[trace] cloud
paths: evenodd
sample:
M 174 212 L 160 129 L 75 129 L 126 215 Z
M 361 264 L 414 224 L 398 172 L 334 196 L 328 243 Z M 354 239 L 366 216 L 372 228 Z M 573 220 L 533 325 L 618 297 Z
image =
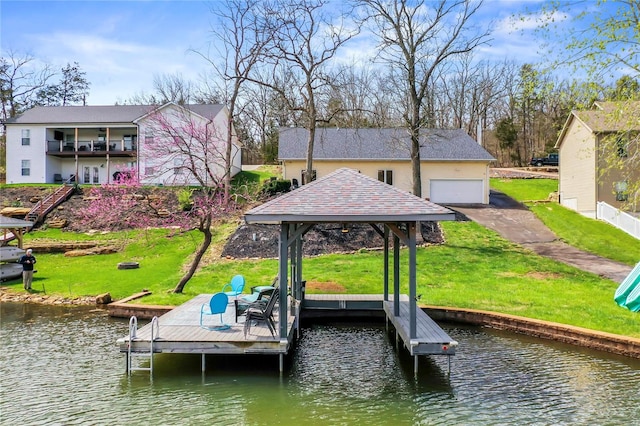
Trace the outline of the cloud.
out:
M 502 36 L 507 36 L 517 32 L 531 32 L 550 24 L 555 25 L 570 19 L 569 15 L 567 13 L 555 11 L 551 13 L 540 11 L 533 14 L 525 14 L 511 15 L 498 21 L 494 29 L 494 34 Z

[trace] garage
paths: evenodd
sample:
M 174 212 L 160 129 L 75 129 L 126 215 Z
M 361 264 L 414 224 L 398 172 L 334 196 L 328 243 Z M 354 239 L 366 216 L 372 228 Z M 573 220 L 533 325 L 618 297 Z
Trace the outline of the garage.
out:
M 479 179 L 432 179 L 430 182 L 430 201 L 441 204 L 461 204 L 484 203 L 484 189 L 483 180 Z

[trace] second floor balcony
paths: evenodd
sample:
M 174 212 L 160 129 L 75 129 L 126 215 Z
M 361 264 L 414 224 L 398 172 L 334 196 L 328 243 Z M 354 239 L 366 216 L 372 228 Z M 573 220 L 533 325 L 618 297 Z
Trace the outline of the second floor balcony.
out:
M 137 154 L 137 143 L 132 140 L 122 139 L 120 140 L 80 140 L 71 142 L 69 141 L 61 141 L 55 140 L 51 141 L 47 141 L 47 155 L 51 155 L 61 157 L 73 157 L 76 155 L 89 157 L 104 156 L 108 155 L 122 157 L 135 157 Z

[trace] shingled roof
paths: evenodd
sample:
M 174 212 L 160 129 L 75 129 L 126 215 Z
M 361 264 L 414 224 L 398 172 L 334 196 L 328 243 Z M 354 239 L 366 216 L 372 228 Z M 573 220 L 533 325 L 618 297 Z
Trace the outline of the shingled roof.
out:
M 368 223 L 391 222 L 422 221 L 455 220 L 455 215 L 451 210 L 369 177 L 349 168 L 341 168 L 319 179 L 252 209 L 245 213 L 245 222 L 250 223 L 280 223 L 284 222 L 305 223 L 348 223 L 363 222 Z
M 118 123 L 133 123 L 137 119 L 154 110 L 158 106 L 150 105 L 114 105 L 110 106 L 38 106 L 28 110 L 22 114 L 14 118 L 6 120 L 6 124 L 95 124 Z M 218 114 L 224 105 L 194 104 L 196 105 L 185 105 L 188 109 L 204 117 L 212 117 Z
M 576 119 L 583 123 L 592 133 L 614 133 L 622 131 L 635 131 L 640 130 L 640 101 L 600 102 L 594 102 L 592 109 L 584 111 L 573 110 L 565 122 L 556 142 L 555 148 L 559 148 L 562 144 L 569 129 L 571 122 Z
M 30 227 L 34 226 L 32 222 L 5 216 L 0 215 L 0 229 L 24 228 Z
M 316 131 L 313 156 L 314 160 L 356 159 L 363 160 L 410 160 L 410 135 L 406 129 L 394 128 L 370 128 L 356 129 L 321 128 Z M 461 129 L 422 129 L 421 134 L 421 160 L 428 161 L 495 161 L 493 157 L 473 139 Z M 298 160 L 306 158 L 308 130 L 303 128 L 288 128 L 280 130 L 279 149 L 279 160 Z

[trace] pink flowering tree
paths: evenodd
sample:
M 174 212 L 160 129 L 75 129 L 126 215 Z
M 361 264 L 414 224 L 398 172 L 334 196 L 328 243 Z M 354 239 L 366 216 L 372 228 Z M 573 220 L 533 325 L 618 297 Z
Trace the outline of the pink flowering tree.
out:
M 160 181 L 166 185 L 195 187 L 192 196 L 192 207 L 185 215 L 203 235 L 203 241 L 195 253 L 189 269 L 176 286 L 173 292 L 181 294 L 187 282 L 191 279 L 212 241 L 211 227 L 215 220 L 226 218 L 238 208 L 230 190 L 230 178 L 233 158 L 229 154 L 234 138 L 227 136 L 227 121 L 222 117 L 204 117 L 200 114 L 195 114 L 186 106 L 170 105 L 150 113 L 144 124 L 144 144 L 141 148 L 145 159 L 145 178 Z
M 95 229 L 113 231 L 142 228 L 154 225 L 160 225 L 164 219 L 158 216 L 154 218 L 140 203 L 140 198 L 137 194 L 141 186 L 134 168 L 120 168 L 116 174 L 116 178 L 113 182 L 90 188 L 87 195 L 88 202 L 86 207 L 78 210 L 78 224 L 85 229 Z M 154 206 L 149 206 L 152 211 Z

